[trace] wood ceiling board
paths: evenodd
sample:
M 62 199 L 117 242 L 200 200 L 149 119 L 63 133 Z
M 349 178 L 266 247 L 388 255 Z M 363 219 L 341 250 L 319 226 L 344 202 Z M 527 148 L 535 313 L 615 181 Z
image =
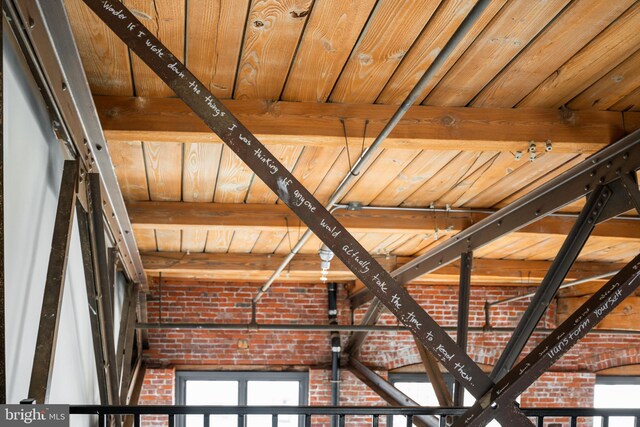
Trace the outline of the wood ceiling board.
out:
M 428 105 L 451 106 L 465 106 L 515 57 L 521 52 L 538 33 L 542 29 L 568 4 L 570 0 L 531 0 L 526 2 L 518 1 L 506 4 L 491 22 L 476 39 L 473 43 L 428 96 L 423 103 Z
M 430 179 L 461 153 L 458 151 L 443 151 L 439 152 L 426 150 L 423 150 L 406 168 L 399 173 L 394 182 L 391 183 L 370 203 L 375 206 L 398 206 L 426 182 Z
M 489 183 L 483 184 L 483 182 L 496 180 L 496 173 L 492 174 L 488 172 L 494 167 L 495 162 L 499 159 L 501 155 L 510 156 L 510 153 L 497 153 L 482 165 L 471 173 L 463 177 L 456 185 L 456 186 L 446 193 L 435 202 L 435 205 L 442 207 L 451 206 L 465 194 L 472 192 L 477 195 L 478 188 L 486 188 L 491 185 Z M 462 205 L 461 202 L 458 206 Z M 497 175 L 500 176 L 499 172 Z
M 522 160 L 516 160 L 514 155 L 510 152 L 499 153 L 490 163 L 487 170 L 483 172 L 481 176 L 467 188 L 465 192 L 456 199 L 452 201 L 448 200 L 443 200 L 444 202 L 449 203 L 452 207 L 457 208 L 463 206 L 476 195 L 490 188 L 506 176 L 507 176 L 520 166 Z
M 520 259 L 544 261 L 552 261 L 557 255 L 562 245 L 565 240 L 565 236 L 544 236 L 544 238 L 540 241 L 504 257 L 506 259 Z
M 182 234 L 180 230 L 156 230 L 156 239 L 158 251 L 165 252 L 180 252 L 181 250 Z
M 274 253 L 277 248 L 282 242 L 286 236 L 286 232 L 274 232 L 262 231 L 260 235 L 256 241 L 254 246 L 252 249 L 252 253 L 259 254 L 270 254 Z
M 234 153 L 227 146 L 223 147 L 214 197 L 215 203 L 243 203 L 254 175 L 250 168 Z
M 476 107 L 498 107 L 509 108 L 514 106 L 559 68 L 633 4 L 633 0 L 624 0 L 612 2 L 597 0 L 579 0 L 572 3 L 549 25 L 483 89 L 470 105 Z
M 129 96 L 133 95 L 133 85 L 130 70 L 130 61 L 128 49 L 124 43 L 86 6 L 82 0 L 64 0 L 67 12 L 86 76 L 93 94 L 98 95 L 110 95 Z
M 448 192 L 455 188 L 465 177 L 471 174 L 497 154 L 493 152 L 474 152 L 464 151 L 459 154 L 448 164 L 434 175 L 419 188 L 402 202 L 402 206 L 406 206 L 410 207 L 415 206 L 425 207 L 429 206 L 431 202 L 435 202 Z
M 388 186 L 393 184 L 399 173 L 407 167 L 416 157 L 422 151 L 418 150 L 401 150 L 385 149 L 381 153 L 375 160 L 363 175 L 342 199 L 343 203 L 355 201 L 361 203 L 366 206 L 372 204 L 371 202 Z
M 400 2 L 392 0 L 379 0 L 375 7 L 363 32 L 344 67 L 331 93 L 329 100 L 336 103 L 373 103 L 437 8 L 439 1 L 429 0 L 415 0 L 411 2 Z
M 481 247 L 474 250 L 474 257 L 483 258 L 498 259 L 502 254 L 513 252 L 514 248 L 518 248 L 518 241 L 519 237 L 515 232 L 501 237 Z
M 252 250 L 257 240 L 260 235 L 260 231 L 236 230 L 233 235 L 229 248 L 229 253 L 250 253 Z
M 157 37 L 178 60 L 184 61 L 185 29 L 185 0 L 126 0 L 125 4 L 150 32 Z M 175 97 L 174 92 L 139 58 L 133 53 L 131 67 L 136 96 Z
M 323 180 L 319 185 L 313 194 L 322 204 L 326 204 L 354 165 L 361 153 L 361 146 L 357 146 L 350 142 L 349 156 L 345 148 L 326 174 Z M 360 171 L 358 176 L 347 185 L 343 190 L 343 194 L 347 193 L 366 175 L 368 170 L 382 152 L 382 150 L 376 150 L 371 156 Z
M 581 253 L 580 259 L 588 261 L 609 262 L 630 262 L 633 257 L 637 256 L 640 251 L 640 243 L 636 241 L 632 241 L 630 242 L 625 242 L 616 244 L 614 243 L 599 250 L 589 251 L 585 253 Z
M 411 235 L 395 233 L 393 234 L 387 234 L 384 239 L 374 246 L 372 246 L 369 252 L 375 254 L 385 255 L 389 255 L 393 253 L 394 249 L 400 246 L 408 240 L 411 236 Z
M 447 150 L 469 150 L 506 151 L 526 150 L 530 141 L 553 141 L 555 153 L 592 153 L 625 135 L 622 113 L 599 111 L 563 111 L 555 109 L 490 109 L 447 107 L 414 106 L 408 111 L 383 144 L 384 148 Z M 370 144 L 374 136 L 380 133 L 398 107 L 383 105 L 278 102 L 274 103 L 254 100 L 226 100 L 225 105 L 266 145 L 299 145 L 325 147 L 345 147 L 345 128 L 350 145 L 357 147 L 361 144 L 366 121 L 368 121 L 365 144 Z M 94 97 L 106 138 L 110 141 L 115 140 L 131 141 L 144 140 L 176 142 L 221 142 L 179 98 L 161 98 Z M 344 118 L 345 127 L 341 124 L 340 118 Z
M 364 235 L 357 238 L 358 242 L 366 249 L 368 253 L 380 255 L 385 253 L 375 251 L 380 248 L 391 238 L 392 234 L 387 233 L 375 232 L 365 233 Z
M 261 203 L 263 204 L 274 203 L 278 200 L 278 196 L 261 180 L 256 176 L 253 180 L 248 192 L 246 199 L 246 203 Z M 292 170 L 298 160 L 303 149 L 301 146 L 293 146 L 280 145 L 276 146 L 270 146 L 266 148 L 281 162 L 288 171 Z
M 183 144 L 179 143 L 167 143 L 143 142 L 143 149 L 145 161 L 147 179 L 149 187 L 149 193 L 152 201 L 180 201 L 182 196 L 182 154 Z
M 157 246 L 155 232 L 153 229 L 138 229 L 134 227 L 133 231 L 137 246 L 139 251 L 157 251 Z
M 612 110 L 621 111 L 625 111 L 636 112 L 640 111 L 640 87 L 633 92 L 625 97 L 617 103 L 611 107 Z
M 123 197 L 125 201 L 138 201 L 149 200 L 149 192 L 145 170 L 145 162 L 141 142 L 137 141 L 133 142 L 112 142 L 108 144 L 109 152 Z
M 316 190 L 324 178 L 343 150 L 340 148 L 327 147 L 329 148 L 313 147 L 304 147 L 302 152 L 292 172 L 295 177 L 300 181 L 303 186 L 313 194 Z M 278 203 L 282 202 L 279 199 Z
M 188 0 L 187 7 L 186 67 L 217 97 L 224 99 L 232 97 L 240 51 L 249 5 L 249 0 Z
M 455 233 L 450 233 L 445 230 L 439 230 L 438 233 L 434 233 L 430 238 L 425 240 L 426 245 L 422 246 L 413 256 L 418 256 L 423 254 L 432 249 L 443 242 L 444 242 L 451 238 Z M 437 241 L 435 238 L 436 234 L 438 237 Z
M 392 254 L 398 256 L 409 256 L 413 255 L 419 251 L 423 247 L 430 244 L 429 239 L 433 240 L 434 239 L 427 234 L 419 234 L 412 237 L 399 246 L 393 250 Z
M 550 76 L 518 104 L 519 107 L 559 107 L 576 96 L 629 57 L 640 45 L 640 31 L 636 31 L 640 26 L 640 4 L 636 3 L 607 28 Z
M 547 182 L 570 169 L 586 159 L 587 156 L 580 155 L 572 158 L 563 164 L 559 166 L 539 177 L 529 184 L 519 189 L 519 190 L 502 200 L 493 207 L 497 208 L 501 208 L 511 203 L 520 198 Z M 582 199 L 575 205 L 567 205 L 574 208 L 565 211 L 566 206 L 559 211 L 574 212 L 579 212 L 583 203 Z M 522 161 L 526 161 L 523 158 Z
M 592 109 L 605 110 L 610 109 L 620 101 L 635 90 L 640 87 L 640 48 L 626 60 L 576 97 L 567 106 L 572 109 Z
M 312 0 L 253 0 L 250 7 L 245 33 L 234 93 L 234 98 L 239 99 L 246 98 L 268 100 L 278 100 L 282 91 L 285 80 L 312 5 Z
M 504 177 L 493 186 L 481 192 L 467 202 L 466 207 L 480 208 L 481 207 L 485 208 L 494 206 L 524 187 L 558 168 L 575 156 L 567 154 L 553 154 L 541 153 L 532 163 L 524 158 L 521 160 L 522 165 L 507 176 Z
M 375 103 L 396 105 L 403 102 L 418 82 L 426 70 L 430 66 L 477 1 L 475 0 L 443 0 L 440 6 L 402 61 L 378 97 Z M 414 102 L 418 104 L 424 99 L 425 93 Z
M 182 230 L 182 234 L 181 249 L 182 252 L 191 252 L 195 253 L 204 252 L 206 246 L 208 230 L 204 229 L 196 230 Z
M 181 200 L 182 192 L 182 154 L 183 144 L 179 143 L 165 143 L 143 142 L 147 178 L 149 185 L 149 193 L 152 201 L 177 201 Z M 180 230 L 172 230 L 156 229 L 156 242 L 159 251 L 180 251 L 182 236 Z
M 182 197 L 184 202 L 211 202 L 213 201 L 219 165 L 222 151 L 222 146 L 217 144 L 185 143 L 183 150 L 183 182 Z
M 206 253 L 227 253 L 231 240 L 233 236 L 233 231 L 229 230 L 209 230 L 207 236 L 205 250 Z
M 316 0 L 309 18 L 282 94 L 281 99 L 289 101 L 322 102 L 326 101 L 348 58 L 376 1 L 372 0 L 349 1 L 337 0 Z

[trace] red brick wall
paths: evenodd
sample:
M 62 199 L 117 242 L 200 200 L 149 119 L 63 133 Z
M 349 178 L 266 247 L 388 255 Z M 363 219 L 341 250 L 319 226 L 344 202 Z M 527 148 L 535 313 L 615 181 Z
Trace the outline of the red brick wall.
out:
M 591 373 L 559 372 L 549 372 L 542 376 L 530 387 L 521 395 L 521 407 L 591 407 L 593 403 L 595 380 L 595 374 Z M 569 420 L 565 418 L 545 418 L 545 426 L 569 426 Z M 578 418 L 578 425 L 588 427 L 592 425 L 591 420 L 587 420 Z
M 139 405 L 173 405 L 175 396 L 175 370 L 172 368 L 148 368 L 145 373 L 144 381 L 139 400 Z M 168 425 L 167 416 L 144 416 L 142 420 L 143 427 L 164 427 Z
M 330 362 L 330 342 L 328 333 L 303 331 L 272 332 L 251 330 L 233 331 L 179 331 L 149 330 L 149 349 L 144 356 L 151 366 L 204 365 L 211 369 L 237 369 L 286 370 L 294 367 L 310 369 L 310 404 L 328 404 L 330 392 L 327 368 Z M 251 319 L 251 301 L 258 289 L 258 284 L 191 282 L 165 279 L 162 288 L 162 322 L 248 323 Z M 555 365 L 549 377 L 559 384 L 577 389 L 580 404 L 590 402 L 593 384 L 582 378 L 593 379 L 591 374 L 584 376 L 565 373 L 578 370 L 588 372 L 620 364 L 637 363 L 640 356 L 640 337 L 595 333 L 589 335 Z M 259 324 L 282 323 L 327 324 L 327 288 L 320 284 L 274 284 L 258 305 L 256 319 Z M 360 360 L 384 374 L 387 370 L 421 362 L 413 341 L 407 332 L 393 333 L 371 333 L 361 350 Z M 442 326 L 455 326 L 457 319 L 457 288 L 444 286 L 409 286 L 409 292 Z M 491 365 L 497 360 L 509 337 L 509 332 L 471 332 L 469 339 L 469 353 L 477 362 Z M 473 287 L 471 296 L 470 323 L 472 327 L 485 325 L 484 302 L 497 300 L 527 292 L 528 288 L 486 287 Z M 170 403 L 173 395 L 173 370 L 151 369 L 147 374 L 142 403 Z M 342 371 L 341 405 L 379 404 L 383 402 L 350 374 Z M 574 393 L 560 393 L 551 397 L 543 394 L 545 389 L 556 390 L 555 383 L 543 379 L 523 396 L 523 406 L 543 404 L 548 407 L 555 398 L 560 406 L 573 405 L 573 400 L 559 400 L 571 397 Z M 491 322 L 494 327 L 514 327 L 527 305 L 527 299 L 491 308 Z M 150 284 L 148 311 L 150 322 L 160 322 L 160 299 L 157 280 Z M 339 286 L 339 324 L 350 324 L 352 319 L 345 291 Z M 555 304 L 543 318 L 541 326 L 555 328 Z M 397 325 L 396 319 L 388 313 L 382 316 L 380 324 Z M 525 353 L 544 338 L 545 334 L 535 333 Z M 358 323 L 367 306 L 353 312 L 353 322 Z M 239 348 L 240 343 L 247 343 L 249 348 Z M 569 380 L 578 377 L 575 384 Z

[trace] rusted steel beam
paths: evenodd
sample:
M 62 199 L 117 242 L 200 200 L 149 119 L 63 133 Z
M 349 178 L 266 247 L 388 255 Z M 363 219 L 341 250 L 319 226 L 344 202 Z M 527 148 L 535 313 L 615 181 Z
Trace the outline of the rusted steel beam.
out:
M 49 392 L 55 358 L 59 320 L 64 288 L 69 247 L 73 225 L 73 217 L 75 208 L 79 168 L 78 162 L 69 160 L 64 163 L 59 193 L 50 254 L 43 299 L 28 396 L 40 404 L 48 403 Z

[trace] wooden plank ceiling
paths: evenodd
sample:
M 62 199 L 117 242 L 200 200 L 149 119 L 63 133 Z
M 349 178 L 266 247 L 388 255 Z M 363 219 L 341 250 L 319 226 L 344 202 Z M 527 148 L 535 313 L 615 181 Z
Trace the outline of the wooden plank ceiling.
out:
M 366 206 L 472 209 L 498 209 L 640 126 L 640 3 L 632 0 L 494 0 L 419 98 L 417 104 L 341 199 L 342 203 L 359 202 Z M 142 22 L 166 44 L 214 94 L 224 100 L 319 200 L 326 202 L 359 154 L 374 138 L 475 4 L 475 0 L 277 0 L 124 0 Z M 205 278 L 264 280 L 279 259 L 290 250 L 304 230 L 297 219 L 283 212 L 276 197 L 243 163 L 200 124 L 164 84 L 78 0 L 65 0 L 87 76 L 96 101 L 124 198 L 132 209 L 135 236 L 149 272 Z M 390 261 L 390 268 L 430 249 L 468 225 L 449 213 L 423 212 L 393 227 L 401 212 L 387 211 L 371 220 L 364 211 L 349 221 L 354 234 L 369 251 Z M 477 251 L 476 256 L 487 261 L 504 260 L 504 273 L 493 263 L 491 272 L 478 267 L 474 273 L 483 282 L 529 283 L 529 278 L 541 276 L 538 262 L 553 260 L 567 228 L 544 227 L 509 235 Z M 590 238 L 580 258 L 605 272 L 632 258 L 640 249 L 636 223 L 626 221 L 627 234 L 612 226 Z M 282 279 L 317 281 L 319 265 L 309 266 L 322 243 L 314 237 L 300 251 L 308 257 L 291 267 Z M 197 205 L 223 214 L 199 219 Z M 348 280 L 351 276 L 338 265 L 329 277 Z M 535 159 L 529 161 L 528 142 L 536 142 Z M 577 202 L 564 209 L 575 213 L 583 203 Z M 243 215 L 247 222 L 225 221 Z M 455 279 L 450 271 L 435 277 Z M 548 139 L 554 150 L 543 151 Z M 274 207 L 281 211 L 264 216 Z

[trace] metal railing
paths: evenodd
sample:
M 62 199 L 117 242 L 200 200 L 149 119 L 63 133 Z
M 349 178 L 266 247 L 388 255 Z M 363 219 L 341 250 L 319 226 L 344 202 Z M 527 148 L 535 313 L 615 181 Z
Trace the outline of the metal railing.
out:
M 204 427 L 210 427 L 210 415 L 234 415 L 238 417 L 238 427 L 245 427 L 248 415 L 271 415 L 271 426 L 278 427 L 279 415 L 297 415 L 301 417 L 302 423 L 305 427 L 312 427 L 314 417 L 336 417 L 340 426 L 348 426 L 350 417 L 358 417 L 358 426 L 367 422 L 373 427 L 377 427 L 384 417 L 399 416 L 406 416 L 406 426 L 412 426 L 414 416 L 429 415 L 438 417 L 440 427 L 447 426 L 452 417 L 461 416 L 469 408 L 459 407 L 419 407 L 335 406 L 161 406 L 70 406 L 70 414 L 98 415 L 99 427 L 107 427 L 111 415 L 133 416 L 133 427 L 141 426 L 142 416 L 167 416 L 167 427 L 174 427 L 179 416 L 190 415 L 202 415 Z M 545 425 L 545 419 L 553 418 L 554 425 L 578 426 L 578 420 L 592 420 L 600 418 L 602 427 L 608 427 L 610 417 L 633 417 L 635 427 L 640 427 L 640 409 L 586 408 L 521 408 L 522 412 L 540 427 Z

